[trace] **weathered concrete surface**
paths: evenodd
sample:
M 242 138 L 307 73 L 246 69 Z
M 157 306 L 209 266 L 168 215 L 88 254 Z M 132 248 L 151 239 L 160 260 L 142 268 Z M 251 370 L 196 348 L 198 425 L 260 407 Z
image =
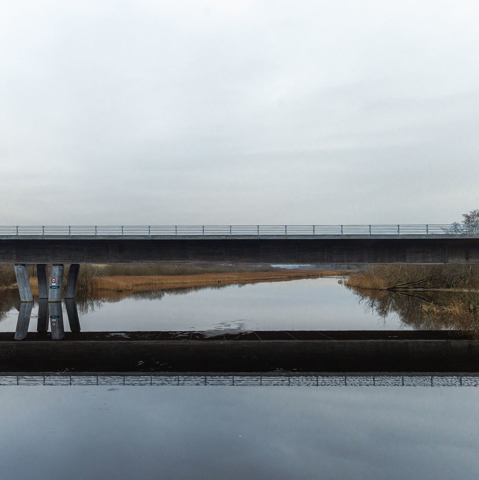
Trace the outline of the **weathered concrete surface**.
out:
M 79 263 L 70 265 L 66 288 L 65 291 L 65 299 L 74 299 L 76 291 L 77 284 L 80 268 Z
M 14 270 L 15 268 L 15 273 L 21 302 L 33 302 L 33 297 L 28 273 L 27 269 L 25 265 L 15 265 Z
M 37 277 L 38 281 L 39 299 L 48 299 L 48 295 L 49 291 L 48 287 L 48 283 L 47 264 L 37 264 Z
M 209 262 L 294 264 L 386 264 L 390 263 L 405 264 L 479 264 L 479 237 L 445 235 L 413 236 L 366 236 L 353 236 L 321 237 L 246 237 L 242 238 L 202 237 L 154 237 L 94 238 L 90 237 L 60 238 L 40 237 L 35 239 L 26 237 L 0 238 L 0 263 L 66 263 L 81 264 L 98 263 L 109 264 L 124 263 Z
M 80 332 L 81 329 L 78 312 L 77 305 L 74 299 L 65 299 L 65 304 L 69 323 L 71 332 Z
M 41 333 L 45 333 L 48 331 L 49 319 L 49 305 L 47 299 L 43 298 L 44 299 L 39 299 L 38 313 L 37 326 L 37 332 Z
M 27 337 L 31 314 L 33 306 L 33 302 L 22 302 L 20 308 L 16 329 L 14 337 L 15 340 L 22 340 Z
M 64 267 L 63 265 L 53 265 L 51 269 L 50 285 L 49 290 L 49 296 L 48 298 L 49 302 L 61 302 L 62 296 L 63 285 Z
M 60 302 L 49 303 L 49 310 L 51 330 L 51 340 L 62 340 L 65 336 L 63 320 L 63 316 L 62 305 Z
M 402 332 L 253 332 L 249 334 L 233 336 L 227 335 L 211 338 L 204 338 L 195 333 L 187 334 L 182 340 L 179 332 L 155 332 L 91 333 L 66 333 L 64 342 L 53 342 L 45 335 L 30 333 L 27 339 L 22 342 L 14 342 L 11 334 L 0 334 L 1 371 L 11 372 L 73 371 L 78 372 L 253 372 L 374 372 L 476 372 L 479 364 L 479 341 L 449 332 L 415 332 L 411 335 L 406 335 Z

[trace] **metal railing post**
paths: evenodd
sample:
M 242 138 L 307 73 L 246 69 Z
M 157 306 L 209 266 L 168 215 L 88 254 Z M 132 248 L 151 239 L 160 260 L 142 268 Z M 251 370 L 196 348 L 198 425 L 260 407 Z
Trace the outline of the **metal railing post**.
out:
M 257 229 L 257 234 L 259 237 L 260 232 L 260 228 L 258 224 Z
M 369 234 L 370 236 L 372 232 L 372 228 L 370 224 L 369 226 Z
M 95 226 L 95 237 L 97 234 L 97 226 Z
M 151 227 L 149 224 L 148 229 L 148 236 L 151 236 Z
M 20 227 L 16 226 L 16 235 L 19 235 L 19 228 Z
M 46 235 L 45 234 L 45 226 L 42 226 L 42 236 Z
M 175 226 L 175 235 L 177 235 L 177 226 Z
M 341 235 L 343 235 L 343 225 L 341 225 Z
M 71 236 L 71 226 L 69 226 L 69 236 Z
M 457 235 L 458 231 L 458 227 L 457 223 L 454 225 L 455 229 L 455 232 Z
M 287 225 L 285 225 L 285 235 L 287 235 Z
M 229 228 L 230 232 L 230 235 L 232 235 L 232 227 L 230 224 Z
M 430 225 L 426 224 L 426 234 L 429 234 L 429 226 Z
M 398 223 L 397 228 L 397 233 L 400 234 L 400 226 Z
M 313 225 L 313 235 L 315 235 L 315 225 Z
M 124 233 L 124 227 L 122 224 L 121 229 L 121 234 L 123 237 Z
M 202 229 L 202 235 L 206 234 L 205 233 L 205 228 L 203 224 Z

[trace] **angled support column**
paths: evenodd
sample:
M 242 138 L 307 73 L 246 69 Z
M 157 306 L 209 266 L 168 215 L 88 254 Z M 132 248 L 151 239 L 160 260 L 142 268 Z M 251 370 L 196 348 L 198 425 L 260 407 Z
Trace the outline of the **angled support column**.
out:
M 76 291 L 77 284 L 80 268 L 80 264 L 71 264 L 70 266 L 65 295 L 65 299 L 74 299 Z
M 48 330 L 49 315 L 48 314 L 48 300 L 44 298 L 40 298 L 39 303 L 38 313 L 37 328 L 37 332 L 42 333 L 46 333 Z
M 64 270 L 64 266 L 57 264 L 52 266 L 51 270 L 51 274 L 49 292 L 49 302 L 61 302 Z
M 48 288 L 47 269 L 47 265 L 45 264 L 38 264 L 37 267 L 37 276 L 38 280 L 39 298 L 42 299 L 48 299 L 48 292 L 49 292 Z
M 33 302 L 33 298 L 28 274 L 27 270 L 26 265 L 15 265 L 15 271 L 20 297 L 21 302 Z
M 73 299 L 66 299 L 65 302 L 67 313 L 69 323 L 71 332 L 80 332 L 81 330 L 78 312 L 77 305 Z
M 33 306 L 33 302 L 21 302 L 20 309 L 17 323 L 16 330 L 14 337 L 15 340 L 22 340 L 27 337 L 30 319 Z
M 51 336 L 52 340 L 62 340 L 65 336 L 64 332 L 63 315 L 62 306 L 61 302 L 54 302 L 49 304 L 50 317 L 51 329 Z

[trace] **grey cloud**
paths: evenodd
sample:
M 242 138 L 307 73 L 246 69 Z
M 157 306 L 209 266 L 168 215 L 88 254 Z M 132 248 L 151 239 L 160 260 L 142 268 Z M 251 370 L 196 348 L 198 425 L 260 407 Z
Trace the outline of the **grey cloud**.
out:
M 315 223 L 319 217 L 326 223 L 448 222 L 460 219 L 461 213 L 477 207 L 474 178 L 479 174 L 477 158 L 479 41 L 476 27 L 479 9 L 466 2 L 360 2 L 302 2 L 294 7 L 288 2 L 253 1 L 247 2 L 148 2 L 48 2 L 41 5 L 26 1 L 2 5 L 1 27 L 0 122 L 1 131 L 0 154 L 0 224 L 65 223 Z M 47 207 L 57 201 L 56 211 Z

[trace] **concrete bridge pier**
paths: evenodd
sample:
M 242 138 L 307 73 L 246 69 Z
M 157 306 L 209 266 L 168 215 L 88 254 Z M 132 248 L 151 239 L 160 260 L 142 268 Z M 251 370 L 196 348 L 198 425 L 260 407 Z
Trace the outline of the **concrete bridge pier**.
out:
M 48 313 L 48 298 L 40 298 L 39 303 L 38 313 L 37 328 L 37 332 L 42 333 L 46 333 L 48 330 L 48 322 L 49 318 Z
M 49 294 L 48 296 L 49 288 L 48 290 L 47 269 L 47 265 L 45 264 L 38 264 L 37 267 L 37 274 L 39 294 L 39 298 L 42 299 L 48 299 Z
M 65 337 L 63 319 L 63 315 L 62 306 L 61 302 L 54 302 L 49 304 L 50 317 L 51 329 L 51 336 L 52 340 L 61 340 Z
M 14 270 L 15 268 L 15 273 L 17 281 L 20 297 L 21 302 L 33 302 L 33 297 L 31 289 L 29 277 L 26 265 L 15 265 Z
M 73 299 L 65 299 L 65 302 L 67 313 L 69 323 L 71 332 L 80 332 L 81 330 L 77 306 Z
M 65 294 L 65 299 L 74 299 L 76 291 L 77 284 L 80 268 L 80 264 L 71 264 L 70 267 L 68 277 Z
M 64 268 L 63 264 L 54 264 L 51 269 L 50 285 L 49 290 L 49 294 L 48 298 L 49 302 L 61 302 L 62 296 L 62 288 L 63 284 Z
M 30 320 L 32 310 L 33 306 L 33 302 L 21 302 L 18 319 L 15 333 L 14 338 L 16 340 L 22 340 L 27 337 Z

